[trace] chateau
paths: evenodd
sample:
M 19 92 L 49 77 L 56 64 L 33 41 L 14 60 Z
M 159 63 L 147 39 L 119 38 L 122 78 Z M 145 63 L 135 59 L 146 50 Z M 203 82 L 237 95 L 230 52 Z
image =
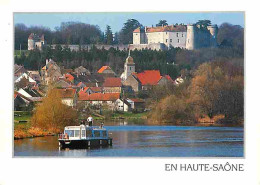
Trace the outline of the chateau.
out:
M 218 29 L 217 25 L 212 25 L 205 27 L 198 25 L 190 24 L 188 25 L 170 25 L 155 27 L 146 27 L 138 28 L 133 31 L 133 44 L 130 45 L 130 49 L 144 49 L 146 48 L 151 49 L 162 50 L 167 49 L 171 47 L 177 47 L 184 48 L 190 50 L 202 48 L 207 47 L 217 47 L 217 41 L 216 43 L 217 37 Z
M 37 49 L 42 50 L 42 49 L 46 43 L 44 37 L 44 35 L 38 36 L 37 34 L 31 33 L 28 38 L 28 50 L 32 50 Z

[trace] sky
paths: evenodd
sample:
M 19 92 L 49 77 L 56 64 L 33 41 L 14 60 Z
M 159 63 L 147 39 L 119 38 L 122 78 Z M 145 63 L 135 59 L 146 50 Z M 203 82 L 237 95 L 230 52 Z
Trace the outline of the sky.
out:
M 98 25 L 103 32 L 106 28 L 106 24 L 107 25 L 111 26 L 112 31 L 115 32 L 120 31 L 127 19 L 135 19 L 139 21 L 142 25 L 146 26 L 150 26 L 155 25 L 161 20 L 167 20 L 168 24 L 182 23 L 187 24 L 191 23 L 195 23 L 199 20 L 207 19 L 211 20 L 212 24 L 216 24 L 219 25 L 226 22 L 244 27 L 244 12 L 145 12 L 117 12 L 113 13 L 109 12 L 102 12 L 98 13 L 14 13 L 14 24 L 21 23 L 25 24 L 27 26 L 41 26 L 48 27 L 52 30 L 63 22 L 73 21 L 76 22 L 81 22 L 96 25 Z

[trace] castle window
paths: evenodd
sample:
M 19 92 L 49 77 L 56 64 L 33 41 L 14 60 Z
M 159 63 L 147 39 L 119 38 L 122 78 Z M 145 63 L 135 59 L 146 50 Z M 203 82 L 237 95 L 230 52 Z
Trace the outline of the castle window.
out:
M 131 72 L 131 68 L 130 66 L 130 70 Z
M 166 44 L 168 40 L 169 39 L 166 39 Z
M 172 42 L 172 39 L 170 39 L 170 42 Z
M 182 32 L 182 38 L 184 34 Z
M 178 39 L 178 43 L 180 43 L 180 39 Z
M 188 42 L 189 44 L 189 40 L 188 38 Z
M 177 38 L 178 37 L 178 33 L 176 33 Z

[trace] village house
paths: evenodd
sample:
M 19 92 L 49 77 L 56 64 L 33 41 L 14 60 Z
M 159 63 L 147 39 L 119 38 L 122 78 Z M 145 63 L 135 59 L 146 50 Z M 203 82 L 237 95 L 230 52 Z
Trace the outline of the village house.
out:
M 21 65 L 14 64 L 14 76 L 17 77 L 21 76 L 23 73 L 27 73 L 27 70 L 23 67 L 25 66 L 19 66 Z
M 79 94 L 81 94 L 84 93 L 82 94 L 87 93 L 89 95 L 95 93 L 102 93 L 102 88 L 100 87 L 84 87 L 86 88 L 81 88 L 79 92 Z
M 73 87 L 73 85 L 70 81 L 63 78 L 60 78 L 59 80 L 54 83 L 54 87 L 59 88 L 68 88 Z
M 123 99 L 117 99 L 115 102 L 115 110 L 118 111 L 123 112 L 127 112 L 132 110 L 131 107 L 131 105 L 127 100 Z
M 105 80 L 104 76 L 102 74 L 96 73 L 98 74 L 84 75 L 78 75 L 72 74 L 72 75 L 74 78 L 74 83 L 79 85 L 76 86 L 84 85 L 82 83 L 88 87 L 102 87 L 103 84 Z M 81 83 L 81 84 L 78 83 L 82 82 Z
M 121 93 L 122 85 L 121 80 L 120 78 L 112 77 L 107 77 L 109 78 L 105 78 L 105 82 L 103 84 L 103 89 L 104 93 Z
M 42 81 L 47 85 L 52 82 L 56 82 L 55 81 L 59 80 L 59 78 L 63 76 L 61 72 L 61 70 L 59 66 L 51 59 L 50 60 L 46 59 L 46 65 L 43 67 L 42 67 L 41 71 Z
M 76 89 L 68 88 L 64 89 L 55 89 L 56 92 L 57 90 L 60 95 L 62 100 L 62 103 L 71 107 L 75 107 L 77 103 L 77 96 Z
M 32 88 L 26 87 L 28 88 L 21 88 L 16 92 L 19 93 L 21 95 L 22 95 L 27 98 L 32 102 L 41 102 L 43 97 L 42 94 L 43 93 L 41 93 L 37 90 Z
M 79 66 L 79 67 L 74 69 L 74 73 L 77 75 L 91 75 L 90 71 L 83 67 L 84 66 Z
M 110 77 L 115 76 L 116 76 L 115 72 L 108 66 L 102 66 L 97 72 L 97 73 L 102 74 L 109 76 L 112 76 Z
M 127 98 L 126 101 L 132 106 L 130 106 L 132 110 L 135 110 L 139 112 L 143 112 L 145 108 L 145 101 L 141 99 L 135 98 Z
M 114 110 L 115 108 L 115 104 L 116 100 L 120 98 L 120 93 L 95 93 L 88 95 L 90 94 L 85 93 L 81 93 L 80 95 L 79 93 L 78 103 L 83 102 L 85 105 L 86 106 L 89 104 L 93 106 L 97 106 L 99 107 L 103 105 L 107 105 L 109 109 Z
M 14 91 L 14 111 L 24 111 L 30 109 L 31 106 L 32 108 L 33 102 L 32 100 L 28 98 L 16 91 Z

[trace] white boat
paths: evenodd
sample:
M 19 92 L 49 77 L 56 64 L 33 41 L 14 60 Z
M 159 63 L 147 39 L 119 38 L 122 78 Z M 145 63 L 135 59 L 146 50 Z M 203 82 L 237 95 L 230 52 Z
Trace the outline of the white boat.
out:
M 58 139 L 60 148 L 85 148 L 89 147 L 106 146 L 111 146 L 112 144 L 112 139 L 109 135 L 107 131 L 103 126 L 97 127 L 91 126 L 82 125 L 78 126 L 66 126 L 64 129 L 64 134 L 59 134 Z

